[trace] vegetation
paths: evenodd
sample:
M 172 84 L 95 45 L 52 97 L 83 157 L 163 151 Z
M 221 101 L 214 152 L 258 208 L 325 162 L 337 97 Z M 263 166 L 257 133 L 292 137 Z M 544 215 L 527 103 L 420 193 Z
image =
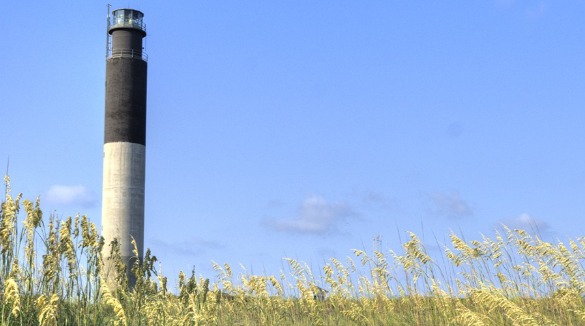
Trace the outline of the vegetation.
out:
M 156 258 L 147 252 L 142 262 L 136 261 L 132 269 L 137 282 L 130 290 L 115 242 L 111 247 L 116 277 L 110 277 L 103 267 L 101 252 L 104 245 L 94 225 L 84 215 L 59 221 L 52 216 L 45 220 L 38 199 L 34 202 L 11 196 L 9 182 L 6 177 L 6 193 L 0 213 L 0 324 L 5 325 L 580 325 L 585 324 L 585 270 L 582 265 L 585 255 L 585 238 L 551 244 L 524 231 L 505 228 L 494 236 L 468 242 L 453 234 L 440 259 L 432 260 L 416 235 L 411 232 L 400 253 L 357 250 L 344 262 L 331 258 L 316 276 L 306 264 L 286 258 L 290 270 L 277 275 L 234 275 L 229 265 L 213 264 L 217 274 L 211 281 L 192 272 L 188 276 L 180 272 L 176 285 L 170 286 L 166 277 L 157 272 L 155 266 Z M 116 284 L 108 286 L 106 280 L 112 279 Z

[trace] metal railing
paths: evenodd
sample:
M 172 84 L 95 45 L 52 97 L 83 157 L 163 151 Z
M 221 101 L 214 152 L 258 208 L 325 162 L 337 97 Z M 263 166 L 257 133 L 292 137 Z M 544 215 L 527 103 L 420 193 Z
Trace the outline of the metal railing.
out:
M 141 51 L 121 49 L 122 50 L 110 50 L 108 57 L 107 56 L 108 59 L 113 58 L 133 58 L 140 59 L 146 62 L 148 61 L 148 57 L 147 54 L 142 51 Z

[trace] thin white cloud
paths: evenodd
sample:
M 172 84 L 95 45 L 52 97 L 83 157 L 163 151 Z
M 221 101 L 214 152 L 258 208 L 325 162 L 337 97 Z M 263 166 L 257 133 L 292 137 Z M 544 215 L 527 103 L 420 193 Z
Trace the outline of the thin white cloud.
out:
M 463 123 L 459 121 L 452 121 L 447 127 L 446 132 L 448 136 L 448 137 L 453 139 L 461 137 L 465 130 L 465 127 Z
M 368 207 L 389 208 L 394 208 L 397 204 L 397 200 L 393 198 L 387 196 L 379 192 L 375 191 L 367 191 L 365 194 L 361 195 L 362 203 Z
M 541 233 L 548 232 L 552 229 L 549 224 L 526 213 L 523 213 L 512 219 L 504 220 L 502 223 L 508 227 L 514 229 L 520 229 L 538 234 Z
M 500 8 L 508 9 L 508 8 L 512 7 L 512 6 L 515 2 L 515 0 L 495 0 L 496 6 Z
M 71 205 L 87 207 L 93 207 L 96 203 L 96 196 L 89 190 L 85 186 L 79 185 L 75 185 L 71 186 L 67 185 L 54 185 L 49 188 L 46 194 L 45 199 L 48 203 L 56 205 Z
M 548 8 L 547 0 L 542 0 L 529 2 L 525 2 L 513 0 L 495 0 L 496 7 L 500 9 L 507 10 L 514 9 L 519 10 L 526 18 L 531 19 L 538 19 L 547 14 Z
M 428 196 L 428 207 L 430 212 L 435 215 L 453 219 L 472 217 L 474 214 L 472 207 L 468 202 L 460 197 L 458 193 L 435 193 Z
M 357 215 L 348 205 L 339 203 L 330 203 L 318 196 L 312 196 L 305 199 L 300 206 L 298 214 L 294 217 L 285 219 L 279 219 L 273 218 L 266 220 L 265 224 L 271 228 L 279 231 L 295 233 L 316 234 L 322 234 L 332 232 L 337 232 L 337 226 L 339 222 L 344 220 L 349 217 Z
M 536 19 L 540 18 L 546 14 L 547 9 L 547 5 L 545 1 L 541 0 L 536 4 L 534 4 L 526 10 L 526 14 L 528 18 L 532 19 Z

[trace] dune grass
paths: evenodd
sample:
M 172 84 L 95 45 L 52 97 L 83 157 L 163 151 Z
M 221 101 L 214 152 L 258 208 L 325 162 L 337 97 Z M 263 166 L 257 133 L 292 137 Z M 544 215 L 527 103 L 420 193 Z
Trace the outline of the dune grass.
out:
M 157 269 L 157 259 L 147 250 L 144 258 L 131 266 L 137 283 L 129 290 L 124 264 L 120 260 L 116 242 L 110 243 L 113 271 L 105 271 L 101 255 L 104 244 L 94 224 L 85 216 L 70 217 L 60 221 L 53 216 L 44 218 L 39 201 L 22 200 L 22 195 L 12 196 L 9 180 L 5 179 L 6 194 L 0 211 L 0 325 L 580 325 L 585 324 L 585 270 L 582 264 L 585 257 L 585 239 L 581 238 L 562 243 L 549 243 L 523 230 L 513 230 L 505 227 L 492 237 L 483 237 L 479 240 L 466 241 L 455 234 L 450 234 L 450 243 L 444 244 L 444 254 L 435 260 L 428 255 L 417 235 L 412 233 L 399 251 L 388 252 L 356 250 L 344 262 L 331 257 L 320 270 L 314 271 L 301 261 L 285 258 L 288 269 L 277 275 L 234 274 L 230 265 L 212 263 L 216 273 L 206 278 L 192 271 L 187 274 L 181 272 L 171 284 Z

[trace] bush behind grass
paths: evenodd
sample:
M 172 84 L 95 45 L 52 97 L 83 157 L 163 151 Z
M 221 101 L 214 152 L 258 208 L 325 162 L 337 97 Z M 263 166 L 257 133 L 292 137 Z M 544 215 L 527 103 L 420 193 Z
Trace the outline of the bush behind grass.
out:
M 148 249 L 142 261 L 136 260 L 132 268 L 137 282 L 130 290 L 116 241 L 110 244 L 113 271 L 105 271 L 101 254 L 104 244 L 94 224 L 85 216 L 74 216 L 61 221 L 52 216 L 44 220 L 39 201 L 22 200 L 22 195 L 12 196 L 9 179 L 5 178 L 6 195 L 0 209 L 0 325 L 580 325 L 585 324 L 585 271 L 582 265 L 585 255 L 585 242 L 583 238 L 551 244 L 522 230 L 513 230 L 505 227 L 492 238 L 488 237 L 467 242 L 453 233 L 439 261 L 431 259 L 415 233 L 411 233 L 399 253 L 357 250 L 345 262 L 331 258 L 319 272 L 318 278 L 305 263 L 285 257 L 289 270 L 278 275 L 251 275 L 244 273 L 235 277 L 230 266 L 213 263 L 216 274 L 213 282 L 191 271 L 188 276 L 182 271 L 178 276 L 176 285 L 169 290 L 168 279 L 155 269 L 156 258 Z

